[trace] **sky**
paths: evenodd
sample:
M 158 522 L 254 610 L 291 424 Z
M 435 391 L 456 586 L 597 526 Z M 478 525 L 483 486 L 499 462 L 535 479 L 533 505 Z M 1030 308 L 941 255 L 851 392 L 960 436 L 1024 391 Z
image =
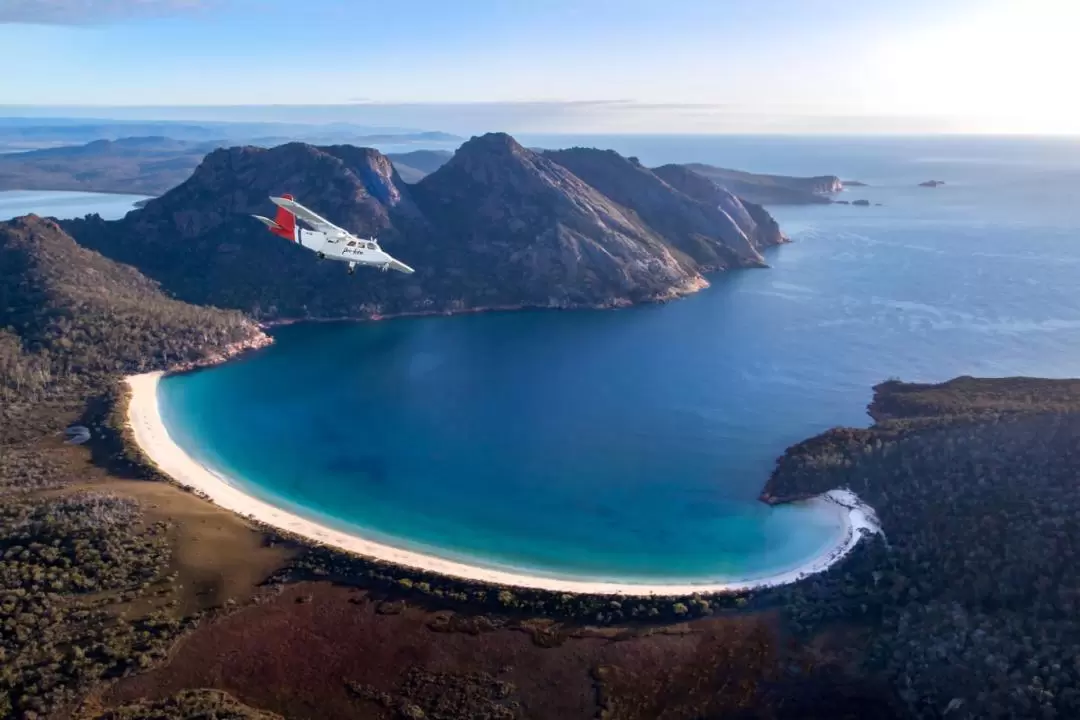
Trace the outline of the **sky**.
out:
M 346 0 L 0 0 L 1 115 L 72 115 L 150 119 L 254 119 L 399 125 L 467 134 L 481 131 L 605 133 L 987 133 L 1080 134 L 1080 94 L 1075 91 L 1080 55 L 1080 0 Z

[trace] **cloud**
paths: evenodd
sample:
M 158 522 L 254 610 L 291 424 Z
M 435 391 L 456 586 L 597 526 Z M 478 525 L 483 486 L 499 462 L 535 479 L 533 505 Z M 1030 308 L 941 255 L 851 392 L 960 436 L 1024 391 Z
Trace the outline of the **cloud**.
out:
M 96 25 L 125 20 L 162 17 L 200 10 L 208 5 L 205 0 L 0 0 L 0 24 L 87 25 Z

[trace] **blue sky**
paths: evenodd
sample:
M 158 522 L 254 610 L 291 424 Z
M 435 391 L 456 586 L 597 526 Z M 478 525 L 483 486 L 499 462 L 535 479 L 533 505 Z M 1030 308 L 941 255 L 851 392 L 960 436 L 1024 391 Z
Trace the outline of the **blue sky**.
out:
M 351 120 L 467 132 L 492 129 L 539 132 L 1080 132 L 1080 105 L 1071 89 L 1080 59 L 1080 0 L 535 0 L 3 0 L 0 4 L 0 57 L 8 71 L 0 82 L 0 103 L 37 106 L 171 106 L 88 113 L 97 116 L 257 117 L 304 120 Z M 196 107 L 239 105 L 319 106 L 251 110 Z

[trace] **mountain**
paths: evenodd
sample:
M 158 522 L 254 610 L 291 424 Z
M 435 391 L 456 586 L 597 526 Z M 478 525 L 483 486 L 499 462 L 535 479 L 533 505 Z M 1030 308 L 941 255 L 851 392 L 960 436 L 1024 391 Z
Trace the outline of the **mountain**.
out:
M 166 296 L 154 282 L 132 267 L 123 265 L 80 246 L 52 220 L 29 215 L 0 224 L 0 325 L 19 338 L 24 352 L 49 358 L 54 372 L 64 373 L 77 366 L 81 373 L 141 370 L 158 362 L 199 361 L 205 348 L 214 353 L 258 334 L 257 326 L 237 312 L 191 306 Z
M 774 218 L 760 205 L 739 197 L 707 178 L 682 165 L 667 165 L 652 170 L 656 175 L 675 189 L 696 200 L 716 208 L 729 215 L 742 231 L 754 241 L 755 246 L 759 249 L 788 242 L 788 238 L 783 234 Z
M 519 145 L 511 136 L 497 132 L 467 141 L 451 160 L 414 186 L 414 192 L 433 225 L 446 235 L 457 250 L 456 264 L 478 279 L 493 272 L 505 274 L 513 289 L 509 296 L 520 293 L 527 303 L 540 305 L 613 304 L 667 297 L 701 286 L 702 281 L 692 261 L 673 250 L 657 232 L 560 165 Z
M 453 156 L 453 152 L 446 150 L 418 150 L 404 153 L 390 153 L 386 155 L 392 161 L 399 174 L 406 183 L 416 183 L 425 176 L 436 170 L 448 161 Z
M 162 368 L 180 363 L 198 363 L 211 356 L 224 355 L 241 346 L 257 344 L 264 338 L 256 325 L 238 312 L 193 306 L 167 297 L 156 284 L 132 267 L 122 265 L 76 244 L 54 221 L 31 215 L 0 223 L 0 427 L 0 442 L 12 432 L 29 432 L 46 420 L 56 406 L 102 389 L 107 379 L 118 374 Z
M 528 151 L 506 134 L 491 134 L 466 141 L 450 160 L 412 186 L 403 181 L 388 157 L 372 149 L 292 143 L 273 148 L 237 147 L 210 152 L 187 181 L 118 221 L 106 222 L 95 216 L 64 224 L 80 243 L 142 270 L 184 301 L 241 309 L 260 318 L 351 317 L 503 307 L 609 306 L 674 297 L 707 285 L 701 273 L 716 267 L 749 267 L 763 265 L 751 242 L 735 233 L 733 218 L 677 191 L 650 174 L 644 178 L 664 190 L 664 203 L 649 203 L 646 195 L 627 194 L 620 203 L 549 157 Z M 290 191 L 316 212 L 357 234 L 377 234 L 389 252 L 418 269 L 414 275 L 367 273 L 350 279 L 338 263 L 318 261 L 309 251 L 270 236 L 250 215 L 274 213 L 268 196 Z M 759 238 L 766 224 L 755 221 Z M 630 174 L 648 172 L 629 166 Z M 724 260 L 720 264 L 704 248 Z
M 684 192 L 633 160 L 624 157 L 613 151 L 587 148 L 547 151 L 544 156 L 557 162 L 618 203 L 636 211 L 639 217 L 661 233 L 705 270 L 765 264 L 759 249 L 784 242 L 781 236 L 761 231 L 738 198 L 717 188 L 717 198 L 700 199 Z
M 721 168 L 705 164 L 690 163 L 682 166 L 710 180 L 744 200 L 763 205 L 776 204 L 823 204 L 831 202 L 828 195 L 842 190 L 843 185 L 837 176 L 799 177 L 759 174 Z M 666 165 L 655 170 L 662 175 L 680 166 Z

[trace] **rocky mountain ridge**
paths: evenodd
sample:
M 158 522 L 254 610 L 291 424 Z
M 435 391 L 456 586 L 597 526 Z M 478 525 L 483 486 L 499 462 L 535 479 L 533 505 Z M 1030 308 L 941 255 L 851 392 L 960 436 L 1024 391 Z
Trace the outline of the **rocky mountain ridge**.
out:
M 759 250 L 786 240 L 766 212 L 721 192 L 724 209 L 689 195 L 649 171 L 613 153 L 538 154 L 521 146 L 507 134 L 493 133 L 466 141 L 450 160 L 412 186 L 404 182 L 387 156 L 368 148 L 291 143 L 268 149 L 249 146 L 215 150 L 204 158 L 190 179 L 119 221 L 107 222 L 93 216 L 64 224 L 80 243 L 140 269 L 177 297 L 190 302 L 239 309 L 264 320 L 376 316 L 518 307 L 605 307 L 672 298 L 708 285 L 702 274 L 717 269 L 765 266 Z M 338 263 L 317 260 L 309 251 L 270 236 L 250 215 L 274 213 L 268 196 L 286 193 L 353 233 L 378 236 L 386 249 L 418 270 L 409 277 L 368 272 L 349 278 Z

